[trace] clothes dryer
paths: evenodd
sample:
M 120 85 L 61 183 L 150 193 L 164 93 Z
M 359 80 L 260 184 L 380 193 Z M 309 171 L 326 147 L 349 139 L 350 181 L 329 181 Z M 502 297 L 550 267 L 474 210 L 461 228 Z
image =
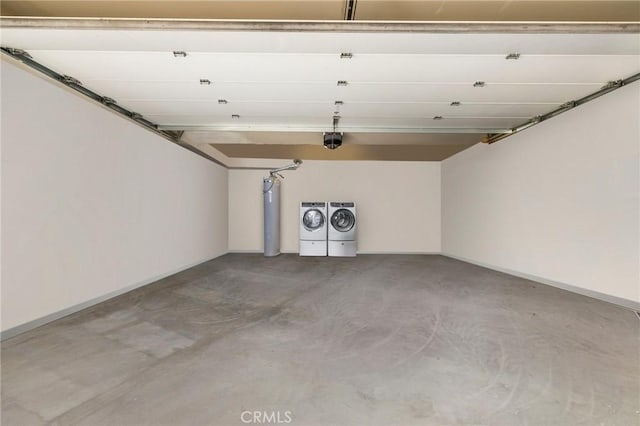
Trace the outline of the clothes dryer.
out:
M 328 235 L 328 243 L 327 248 L 329 256 L 356 256 L 357 248 L 357 241 L 356 237 L 357 223 L 356 206 L 354 202 L 330 202 L 328 209 L 329 224 Z
M 299 256 L 327 256 L 327 232 L 328 228 L 327 213 L 327 202 L 301 202 L 300 207 L 299 236 Z

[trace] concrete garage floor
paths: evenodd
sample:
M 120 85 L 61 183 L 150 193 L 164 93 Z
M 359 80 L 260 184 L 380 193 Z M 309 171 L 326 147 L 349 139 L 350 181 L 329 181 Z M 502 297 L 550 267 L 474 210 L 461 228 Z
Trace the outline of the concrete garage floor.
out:
M 440 256 L 366 255 L 351 259 L 329 258 L 300 258 L 292 254 L 270 259 L 250 254 L 229 254 L 2 343 L 2 425 L 234 425 L 250 419 L 256 411 L 260 420 L 278 420 L 299 425 L 574 425 L 636 425 L 640 420 L 640 322 L 634 311 Z

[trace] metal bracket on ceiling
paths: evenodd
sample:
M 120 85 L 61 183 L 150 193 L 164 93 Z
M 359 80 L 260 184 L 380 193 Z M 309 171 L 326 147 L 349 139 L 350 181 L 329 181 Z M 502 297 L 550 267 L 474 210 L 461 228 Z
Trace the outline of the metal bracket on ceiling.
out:
M 618 88 L 624 85 L 623 80 L 616 80 L 614 81 L 610 81 L 605 84 L 602 88 L 602 90 L 605 90 Z
M 68 85 L 73 85 L 82 86 L 82 83 L 78 80 L 70 76 L 66 75 L 62 75 L 61 79 L 60 81 L 65 84 Z
M 117 104 L 115 100 L 109 97 L 103 96 L 83 86 L 81 82 L 72 76 L 61 74 L 35 61 L 29 53 L 21 49 L 2 46 L 0 51 L 16 60 L 58 82 L 103 105 L 112 111 L 128 119 L 132 120 L 145 128 L 175 143 L 180 146 L 193 152 L 215 163 L 226 167 L 223 163 L 192 146 L 181 141 L 184 130 L 175 131 L 160 129 L 160 126 L 146 119 L 140 114 L 129 110 Z
M 99 101 L 102 103 L 108 106 L 117 104 L 117 102 L 113 99 L 105 96 Z
M 626 78 L 609 82 L 600 89 L 579 99 L 570 101 L 564 103 L 554 110 L 544 114 L 534 117 L 526 122 L 513 128 L 510 132 L 501 134 L 487 134 L 483 139 L 483 143 L 491 144 L 515 134 L 540 123 L 586 103 L 636 81 L 640 80 L 640 72 Z
M 349 20 L 347 21 L 355 20 L 356 6 L 357 0 L 345 0 L 345 7 L 344 20 Z
M 26 58 L 31 59 L 32 57 L 30 54 L 22 49 L 7 47 L 5 47 L 1 48 L 11 55 L 17 58 Z

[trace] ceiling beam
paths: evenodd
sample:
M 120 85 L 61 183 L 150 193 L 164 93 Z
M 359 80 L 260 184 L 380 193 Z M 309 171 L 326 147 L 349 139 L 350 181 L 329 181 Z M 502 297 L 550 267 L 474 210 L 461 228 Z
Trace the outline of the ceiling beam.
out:
M 446 33 L 453 34 L 460 33 L 563 34 L 640 33 L 640 22 L 481 22 L 473 21 L 439 22 L 435 21 L 429 22 L 341 21 L 274 21 L 212 20 L 174 19 L 96 18 L 56 18 L 34 17 L 0 17 L 0 26 L 6 28 L 74 29 L 137 30 L 175 30 L 198 31 L 225 31 L 326 32 L 355 33 L 375 32 L 380 33 Z
M 331 125 L 323 127 L 303 127 L 281 126 L 260 126 L 256 125 L 236 126 L 214 125 L 183 125 L 175 124 L 173 125 L 158 125 L 158 130 L 171 131 L 179 130 L 190 131 L 207 131 L 230 132 L 301 132 L 306 133 L 329 132 L 334 130 Z M 491 128 L 406 128 L 382 127 L 357 127 L 339 126 L 336 131 L 352 133 L 412 133 L 416 134 L 441 133 L 461 133 L 484 134 L 489 133 L 494 134 L 511 133 L 513 129 Z

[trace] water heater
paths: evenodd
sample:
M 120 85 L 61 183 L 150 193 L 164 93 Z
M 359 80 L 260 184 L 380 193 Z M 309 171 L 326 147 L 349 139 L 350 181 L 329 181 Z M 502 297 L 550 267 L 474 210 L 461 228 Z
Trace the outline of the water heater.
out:
M 264 256 L 269 257 L 280 255 L 280 191 L 281 181 L 277 176 L 271 175 L 263 179 L 264 217 Z

